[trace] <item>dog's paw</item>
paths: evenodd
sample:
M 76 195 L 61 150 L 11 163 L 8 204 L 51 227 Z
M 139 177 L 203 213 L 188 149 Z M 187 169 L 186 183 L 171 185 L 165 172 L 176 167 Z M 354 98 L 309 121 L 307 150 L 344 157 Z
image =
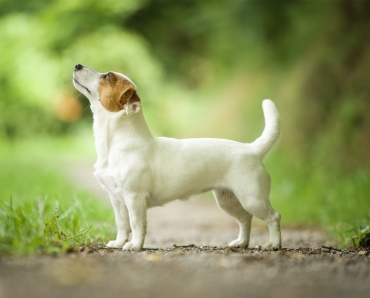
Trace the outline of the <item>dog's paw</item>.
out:
M 131 241 L 132 242 L 126 242 L 124 246 L 123 247 L 123 251 L 140 251 L 142 249 L 142 245 L 138 244 L 135 244 L 135 243 Z
M 281 244 L 279 243 L 267 242 L 262 246 L 262 250 L 277 250 L 281 249 Z
M 106 245 L 106 247 L 113 248 L 122 248 L 126 241 L 127 240 L 122 241 L 118 240 L 111 240 L 113 241 L 109 241 Z
M 230 247 L 244 248 L 248 247 L 249 244 L 248 241 L 244 240 L 237 239 L 232 241 L 227 245 Z

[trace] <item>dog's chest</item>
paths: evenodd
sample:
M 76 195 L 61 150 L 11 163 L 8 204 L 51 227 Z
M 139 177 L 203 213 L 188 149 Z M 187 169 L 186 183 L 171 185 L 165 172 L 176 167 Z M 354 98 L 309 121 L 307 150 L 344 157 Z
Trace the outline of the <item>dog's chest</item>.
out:
M 97 160 L 94 168 L 100 171 L 103 168 L 107 167 L 107 164 L 109 156 L 109 132 L 108 121 L 103 121 L 103 119 L 99 119 L 98 117 L 95 117 L 93 125 L 94 136 L 95 140 L 95 147 L 97 154 Z
M 95 166 L 96 169 L 101 169 L 119 165 L 120 159 L 124 153 L 129 151 L 126 147 L 127 143 L 122 140 L 118 139 L 114 133 L 110 131 L 109 125 L 108 121 L 106 122 L 98 122 L 94 123 L 95 148 L 97 153 L 97 160 Z

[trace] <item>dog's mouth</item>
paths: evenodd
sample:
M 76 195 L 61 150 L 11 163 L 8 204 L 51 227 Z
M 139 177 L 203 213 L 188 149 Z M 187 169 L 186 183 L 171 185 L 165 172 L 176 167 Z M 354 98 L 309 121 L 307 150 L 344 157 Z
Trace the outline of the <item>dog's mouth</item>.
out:
M 91 93 L 89 89 L 83 85 L 74 77 L 74 82 L 83 88 L 91 95 Z

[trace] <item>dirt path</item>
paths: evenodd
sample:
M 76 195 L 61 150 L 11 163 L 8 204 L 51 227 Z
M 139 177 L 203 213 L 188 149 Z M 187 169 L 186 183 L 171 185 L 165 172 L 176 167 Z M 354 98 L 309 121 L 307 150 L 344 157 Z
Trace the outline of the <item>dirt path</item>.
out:
M 237 225 L 233 220 L 217 208 L 216 204 L 210 200 L 201 199 L 189 202 L 173 202 L 162 208 L 151 209 L 148 213 L 148 232 L 144 251 L 137 253 L 124 252 L 99 246 L 91 248 L 82 248 L 80 253 L 56 257 L 9 259 L 0 259 L 0 298 L 37 297 L 139 297 L 269 297 L 367 297 L 370 289 L 370 256 L 363 253 L 322 249 L 322 245 L 329 246 L 334 245 L 323 232 L 307 229 L 282 229 L 284 250 L 276 252 L 263 252 L 257 247 L 268 239 L 267 228 L 263 223 L 255 222 L 252 229 L 251 248 L 243 250 L 225 248 L 228 242 L 237 236 Z M 92 177 L 90 166 L 80 166 L 73 169 L 73 180 L 78 184 L 82 184 L 106 198 Z

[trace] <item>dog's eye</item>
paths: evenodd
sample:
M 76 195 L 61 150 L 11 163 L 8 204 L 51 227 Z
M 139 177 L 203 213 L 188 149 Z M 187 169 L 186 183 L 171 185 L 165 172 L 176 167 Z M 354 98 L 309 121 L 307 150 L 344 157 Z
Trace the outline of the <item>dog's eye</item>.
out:
M 110 78 L 110 73 L 109 73 L 105 75 L 104 78 L 107 82 Z

